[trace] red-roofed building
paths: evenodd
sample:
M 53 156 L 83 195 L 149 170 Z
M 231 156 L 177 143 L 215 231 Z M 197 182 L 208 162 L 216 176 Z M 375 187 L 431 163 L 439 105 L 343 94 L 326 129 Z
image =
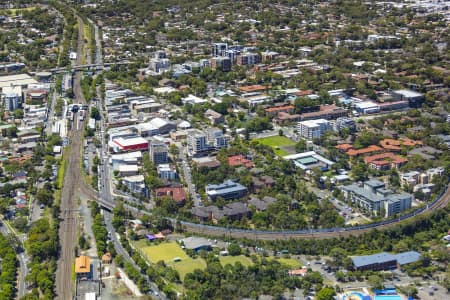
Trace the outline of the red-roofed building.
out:
M 228 165 L 232 167 L 240 166 L 244 166 L 249 169 L 254 167 L 254 166 L 253 162 L 247 159 L 242 155 L 237 155 L 229 157 L 228 158 Z
M 344 143 L 346 144 L 339 144 L 335 146 L 335 148 L 342 152 L 346 152 L 350 150 L 351 149 L 353 149 L 353 146 L 350 144 Z
M 281 112 L 292 114 L 294 111 L 294 106 L 292 105 L 288 105 L 284 106 L 278 106 L 267 108 L 265 110 L 266 114 L 273 116 L 274 116 Z
M 313 93 L 313 91 L 309 90 L 305 90 L 303 91 L 299 91 L 294 94 L 298 97 L 302 97 L 310 95 L 314 94 Z
M 186 199 L 186 195 L 185 191 L 183 187 L 164 187 L 156 189 L 155 193 L 157 198 L 161 198 L 166 197 L 170 198 L 176 202 L 177 204 L 182 205 L 185 203 Z
M 270 87 L 272 86 L 255 85 L 251 85 L 249 86 L 245 86 L 239 87 L 239 89 L 240 91 L 245 93 L 256 92 L 261 92 L 265 91 L 272 88 Z
M 402 166 L 409 161 L 407 159 L 396 155 L 390 152 L 387 153 L 384 153 L 365 157 L 363 161 L 371 167 L 371 168 L 379 170 L 388 170 L 392 168 L 398 168 Z
M 375 145 L 372 145 L 365 148 L 359 149 L 351 149 L 346 152 L 346 154 L 353 157 L 361 155 L 366 155 L 379 152 L 378 153 L 383 151 L 383 148 L 380 147 Z

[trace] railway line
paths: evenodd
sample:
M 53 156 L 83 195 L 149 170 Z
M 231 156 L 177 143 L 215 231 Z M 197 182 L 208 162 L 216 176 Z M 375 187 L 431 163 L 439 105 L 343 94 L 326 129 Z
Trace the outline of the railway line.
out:
M 70 142 L 70 149 L 68 153 L 68 159 L 67 170 L 65 174 L 61 196 L 60 209 L 60 225 L 59 229 L 60 249 L 60 255 L 57 266 L 56 281 L 56 289 L 57 299 L 65 300 L 73 298 L 73 291 L 72 266 L 74 262 L 78 220 L 78 215 L 77 211 L 78 205 L 78 189 L 82 180 L 80 171 L 81 163 L 81 156 L 83 136 L 83 122 L 78 119 L 78 114 L 75 114 L 73 125 L 69 134 Z M 81 87 L 81 73 L 79 70 L 75 75 L 73 91 L 76 103 L 85 103 Z M 77 52 L 81 54 L 83 51 L 84 40 L 83 35 L 83 22 L 81 18 L 78 18 L 79 31 L 77 47 Z M 77 55 L 77 64 L 81 64 L 82 55 Z

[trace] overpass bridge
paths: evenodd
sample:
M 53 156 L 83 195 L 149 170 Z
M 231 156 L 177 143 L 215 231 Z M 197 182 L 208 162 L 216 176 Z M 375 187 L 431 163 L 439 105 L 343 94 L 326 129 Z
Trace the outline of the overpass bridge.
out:
M 73 72 L 85 70 L 96 70 L 96 71 L 105 69 L 107 67 L 118 65 L 126 65 L 134 63 L 129 61 L 124 61 L 122 62 L 105 63 L 99 64 L 96 63 L 92 64 L 87 64 L 70 66 L 53 68 L 52 69 L 44 70 L 40 71 L 40 72 L 44 71 L 54 73 L 69 72 L 67 71 Z

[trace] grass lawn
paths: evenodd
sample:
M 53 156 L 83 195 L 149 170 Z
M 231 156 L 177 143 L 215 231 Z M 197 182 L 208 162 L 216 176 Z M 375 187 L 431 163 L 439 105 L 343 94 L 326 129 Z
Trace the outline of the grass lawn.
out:
M 181 261 L 186 260 L 190 258 L 176 242 L 164 242 L 160 244 L 156 245 L 147 245 L 147 241 L 143 239 L 135 243 L 135 244 L 144 254 L 151 263 L 156 263 L 162 259 L 165 263 L 169 263 L 173 262 L 173 259 L 179 257 Z
M 240 262 L 243 266 L 247 267 L 253 265 L 253 263 L 251 259 L 243 255 L 238 255 L 240 256 L 220 256 L 219 258 L 220 262 L 224 267 L 226 264 L 230 264 L 234 265 L 236 262 Z
M 279 156 L 284 156 L 289 154 L 290 153 L 283 149 L 283 147 L 285 147 L 294 146 L 296 143 L 290 139 L 286 137 L 282 136 L 270 136 L 272 137 L 260 138 L 262 139 L 257 139 L 261 144 L 269 146 L 273 148 L 274 149 L 274 153 Z
M 199 269 L 204 270 L 206 267 L 206 263 L 204 259 L 200 258 L 193 259 L 189 257 L 187 258 L 189 259 L 183 259 L 179 262 L 175 262 L 167 263 L 167 265 L 175 269 L 179 274 L 182 281 L 184 281 L 186 274 L 191 273 L 196 269 Z
M 188 256 L 180 246 L 174 241 L 170 242 L 164 242 L 160 244 L 156 245 L 147 245 L 147 241 L 143 239 L 134 243 L 135 247 L 141 250 L 141 251 L 147 260 L 152 263 L 156 263 L 162 260 L 169 266 L 177 270 L 180 276 L 181 280 L 184 280 L 185 275 L 192 272 L 196 269 L 202 269 L 202 270 L 206 268 L 206 263 L 204 259 L 200 258 L 194 259 Z M 182 260 L 174 263 L 174 258 L 179 258 Z
M 291 258 L 273 258 L 273 259 L 278 261 L 278 262 L 287 266 L 291 268 L 298 268 L 302 267 L 302 263 L 299 261 L 295 259 Z

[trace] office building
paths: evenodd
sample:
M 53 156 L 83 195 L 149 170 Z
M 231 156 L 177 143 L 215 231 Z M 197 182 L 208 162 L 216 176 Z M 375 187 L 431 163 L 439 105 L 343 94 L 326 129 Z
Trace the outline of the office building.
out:
M 210 184 L 206 186 L 205 190 L 208 197 L 213 201 L 220 197 L 226 200 L 236 199 L 245 196 L 247 193 L 247 188 L 239 183 L 235 182 L 231 180 L 228 180 L 221 184 Z
M 228 44 L 226 43 L 214 43 L 212 47 L 212 56 L 214 57 L 223 56 L 227 56 L 228 46 Z
M 168 146 L 163 142 L 155 139 L 151 139 L 149 143 L 149 155 L 150 159 L 153 163 L 157 165 L 160 164 L 166 164 L 168 161 Z
M 303 121 L 299 122 L 298 127 L 298 131 L 302 137 L 306 138 L 307 139 L 311 139 L 320 138 L 324 133 L 326 131 L 331 129 L 331 125 L 330 125 L 329 121 L 328 121 L 324 119 L 316 119 L 318 120 L 313 120 Z
M 170 70 L 170 60 L 166 58 L 152 58 L 149 63 L 149 69 L 157 73 L 162 73 Z

